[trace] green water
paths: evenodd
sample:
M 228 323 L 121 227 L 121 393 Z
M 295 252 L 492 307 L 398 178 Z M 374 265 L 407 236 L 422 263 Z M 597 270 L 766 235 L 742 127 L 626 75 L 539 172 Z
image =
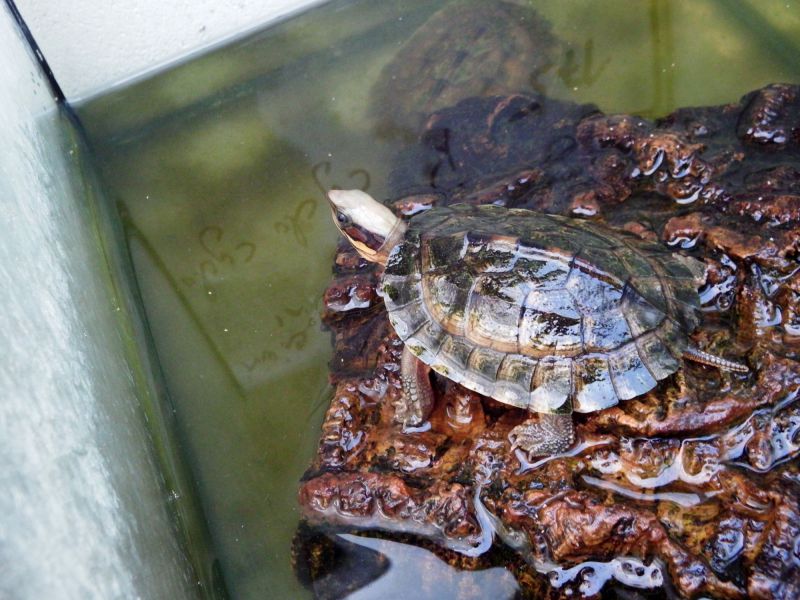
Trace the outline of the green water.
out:
M 331 339 L 320 327 L 321 296 L 329 278 L 336 237 L 321 191 L 332 186 L 365 188 L 377 196 L 389 195 L 385 182 L 398 142 L 377 137 L 366 110 L 371 86 L 403 42 L 442 2 L 347 2 L 337 1 L 78 106 L 105 184 L 121 216 L 140 291 L 177 424 L 177 432 L 207 523 L 215 565 L 203 565 L 234 598 L 302 598 L 310 594 L 296 582 L 290 563 L 290 545 L 299 517 L 296 499 L 297 482 L 311 459 L 330 392 L 326 381 Z M 537 88 L 554 97 L 598 104 L 603 110 L 657 116 L 679 106 L 732 102 L 750 90 L 775 81 L 799 82 L 800 7 L 794 2 L 653 1 L 649 2 L 576 0 L 532 3 L 566 45 L 549 68 L 535 78 Z

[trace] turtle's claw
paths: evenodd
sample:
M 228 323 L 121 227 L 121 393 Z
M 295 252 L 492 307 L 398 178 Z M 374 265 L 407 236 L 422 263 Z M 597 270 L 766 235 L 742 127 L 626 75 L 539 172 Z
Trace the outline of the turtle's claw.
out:
M 551 414 L 541 413 L 537 420 L 530 419 L 512 429 L 509 435 L 512 451 L 518 448 L 527 454 L 529 459 L 533 457 L 554 455 L 565 451 L 574 443 L 574 431 L 571 414 Z

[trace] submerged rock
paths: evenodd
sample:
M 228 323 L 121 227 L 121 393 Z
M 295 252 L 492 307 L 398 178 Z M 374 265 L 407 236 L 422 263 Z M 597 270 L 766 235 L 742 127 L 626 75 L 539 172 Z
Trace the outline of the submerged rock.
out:
M 414 139 L 426 117 L 435 111 L 452 105 L 465 98 L 513 92 L 533 91 L 538 77 L 553 65 L 560 44 L 552 34 L 548 23 L 539 17 L 533 7 L 508 1 L 459 0 L 447 4 L 433 15 L 402 47 L 384 69 L 373 90 L 371 108 L 380 132 Z
M 800 87 L 776 84 L 746 95 L 738 104 L 681 109 L 658 121 L 601 113 L 593 107 L 522 95 L 469 99 L 430 116 L 420 141 L 403 155 L 392 178 L 396 210 L 407 213 L 453 202 L 494 203 L 598 220 L 670 246 L 707 263 L 709 273 L 701 291 L 705 319 L 692 337 L 699 346 L 751 365 L 749 376 L 688 363 L 646 395 L 609 409 L 579 417 L 576 443 L 567 453 L 530 463 L 510 448 L 507 435 L 527 414 L 473 393 L 435 375 L 436 406 L 425 431 L 403 432 L 392 420 L 400 392 L 399 367 L 401 344 L 392 332 L 374 287 L 380 272 L 343 244 L 338 251 L 333 281 L 326 292 L 324 320 L 333 333 L 335 352 L 330 375 L 337 389 L 325 419 L 318 453 L 302 484 L 299 498 L 309 523 L 349 530 L 370 530 L 423 544 L 452 565 L 477 570 L 504 565 L 518 580 L 522 594 L 531 597 L 599 596 L 604 587 L 635 598 L 634 588 L 684 597 L 745 598 L 796 598 L 800 593 L 800 480 L 797 457 L 800 447 L 800 261 Z M 314 556 L 329 544 L 319 528 L 314 535 L 300 538 L 298 557 Z

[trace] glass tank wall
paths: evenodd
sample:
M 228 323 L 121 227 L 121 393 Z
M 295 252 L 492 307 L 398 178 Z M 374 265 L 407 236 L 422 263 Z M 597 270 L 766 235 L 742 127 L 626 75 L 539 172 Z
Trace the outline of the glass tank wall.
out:
M 203 527 L 194 528 L 190 497 L 177 509 L 174 499 L 188 490 L 168 446 L 164 416 L 156 403 L 156 384 L 145 354 L 141 352 L 142 331 L 125 277 L 112 224 L 87 165 L 85 149 L 70 118 L 53 100 L 53 93 L 5 4 L 0 7 L 0 116 L 0 196 L 2 203 L 0 246 L 0 441 L 0 552 L 0 597 L 20 599 L 61 598 L 150 598 L 179 599 L 201 597 L 210 586 L 198 587 L 198 573 L 187 558 L 185 540 L 192 539 L 201 552 Z M 184 533 L 179 531 L 175 515 L 183 510 Z

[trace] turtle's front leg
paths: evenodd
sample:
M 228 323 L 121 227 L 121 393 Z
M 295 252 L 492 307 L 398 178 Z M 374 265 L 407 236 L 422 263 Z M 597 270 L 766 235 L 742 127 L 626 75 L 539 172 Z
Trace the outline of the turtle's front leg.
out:
M 434 398 L 429 376 L 430 368 L 420 360 L 405 346 L 402 353 L 401 364 L 402 395 L 397 407 L 394 419 L 405 427 L 418 427 L 426 421 L 433 407 Z
M 550 413 L 538 413 L 538 419 L 530 418 L 509 432 L 509 439 L 512 445 L 512 450 L 519 448 L 525 452 L 529 459 L 536 456 L 543 456 L 561 453 L 568 449 L 574 442 L 574 430 L 571 413 L 554 414 Z

